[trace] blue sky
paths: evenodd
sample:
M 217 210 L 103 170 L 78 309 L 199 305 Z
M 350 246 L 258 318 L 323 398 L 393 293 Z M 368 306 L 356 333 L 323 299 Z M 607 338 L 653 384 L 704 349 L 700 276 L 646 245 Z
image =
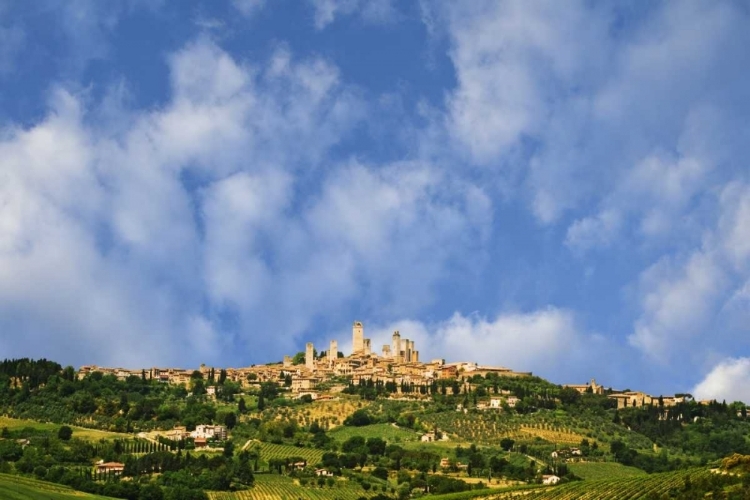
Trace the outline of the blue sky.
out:
M 359 319 L 378 348 L 395 328 L 416 341 L 422 357 L 474 361 L 538 373 L 558 383 L 580 383 L 594 377 L 604 385 L 663 393 L 690 391 L 701 397 L 750 401 L 750 73 L 750 10 L 743 2 L 410 2 L 349 0 L 184 2 L 80 2 L 0 2 L 0 351 L 7 357 L 50 357 L 63 363 L 127 366 L 243 366 L 281 359 L 312 341 L 322 350 L 333 337 L 347 350 L 352 322 Z

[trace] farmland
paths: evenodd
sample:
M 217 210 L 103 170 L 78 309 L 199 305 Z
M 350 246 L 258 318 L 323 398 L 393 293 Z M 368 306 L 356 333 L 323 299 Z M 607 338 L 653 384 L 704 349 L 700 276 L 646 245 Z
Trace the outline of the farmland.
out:
M 358 427 L 339 427 L 330 432 L 330 436 L 337 441 L 342 442 L 353 436 L 360 436 L 366 438 L 379 437 L 390 443 L 397 443 L 413 441 L 417 441 L 420 435 L 414 431 L 398 427 L 392 424 L 386 423 L 382 423 Z
M 583 462 L 581 463 L 572 463 L 568 464 L 568 468 L 577 476 L 585 480 L 618 479 L 628 477 L 645 475 L 645 472 L 637 468 L 625 466 L 615 462 Z
M 62 424 L 46 423 L 30 420 L 5 417 L 0 417 L 0 428 L 7 428 L 10 432 L 29 430 L 29 434 L 42 433 L 56 433 Z M 88 441 L 97 441 L 101 439 L 111 440 L 118 439 L 130 439 L 133 435 L 112 432 L 75 426 L 70 426 L 73 431 L 73 437 Z
M 209 492 L 210 500 L 294 500 L 298 499 L 307 500 L 327 500 L 333 498 L 341 500 L 355 500 L 361 497 L 371 496 L 375 493 L 365 491 L 358 483 L 346 480 L 336 480 L 334 485 L 322 487 L 309 485 L 301 486 L 298 481 L 288 477 L 272 474 L 260 474 L 256 476 L 255 484 L 251 489 L 235 492 Z
M 13 475 L 0 474 L 0 498 L 7 500 L 101 500 L 109 498 L 84 493 L 76 491 L 68 487 L 56 484 Z
M 531 500 L 562 500 L 579 499 L 602 500 L 617 500 L 626 499 L 635 500 L 651 498 L 658 498 L 662 495 L 679 492 L 685 487 L 686 481 L 696 481 L 704 477 L 708 477 L 711 472 L 707 469 L 695 469 L 648 475 L 638 475 L 630 477 L 573 482 L 547 489 L 530 492 L 524 498 Z M 510 496 L 499 496 L 498 498 L 510 498 Z
M 279 459 L 293 457 L 301 457 L 309 463 L 313 465 L 321 461 L 323 453 L 323 451 L 318 449 L 295 447 L 297 446 L 277 444 L 264 442 L 251 442 L 247 449 L 257 449 L 260 453 L 260 459 L 268 463 L 268 460 L 277 458 Z

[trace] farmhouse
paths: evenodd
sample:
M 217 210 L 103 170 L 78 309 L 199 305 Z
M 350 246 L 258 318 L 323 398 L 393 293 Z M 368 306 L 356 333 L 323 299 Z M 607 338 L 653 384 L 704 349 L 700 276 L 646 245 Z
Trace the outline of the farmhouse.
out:
M 100 463 L 96 465 L 97 471 L 99 473 L 112 473 L 117 475 L 121 474 L 124 470 L 125 465 L 123 463 L 115 462 L 108 462 L 104 463 Z

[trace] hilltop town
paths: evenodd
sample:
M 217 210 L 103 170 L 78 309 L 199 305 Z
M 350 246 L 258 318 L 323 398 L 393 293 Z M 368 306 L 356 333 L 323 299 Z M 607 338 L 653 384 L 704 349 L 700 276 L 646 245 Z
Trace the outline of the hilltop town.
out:
M 530 377 L 533 373 L 515 371 L 507 367 L 485 366 L 469 361 L 447 362 L 443 359 L 433 359 L 427 362 L 420 361 L 419 351 L 413 340 L 402 338 L 399 331 L 393 331 L 391 343 L 382 346 L 379 354 L 373 350 L 371 339 L 365 337 L 363 322 L 355 321 L 352 327 L 352 352 L 347 356 L 338 350 L 338 340 L 331 340 L 327 350 L 318 352 L 313 343 L 307 342 L 303 357 L 286 355 L 282 362 L 239 368 L 219 368 L 202 365 L 196 370 L 205 378 L 222 370 L 226 378 L 249 390 L 265 382 L 273 382 L 288 389 L 290 397 L 297 398 L 308 397 L 315 401 L 329 399 L 349 385 L 369 383 L 392 387 L 392 397 L 418 398 L 427 394 L 441 381 L 461 380 L 458 393 L 471 392 L 474 388 L 470 380 L 475 376 Z M 606 395 L 617 402 L 617 408 L 638 407 L 655 404 L 667 408 L 685 401 L 685 395 L 657 396 L 638 391 L 620 391 L 604 387 L 593 379 L 587 384 L 564 384 L 563 387 L 575 389 L 580 393 Z M 85 365 L 78 370 L 78 377 L 82 378 L 93 372 L 115 375 L 120 381 L 135 376 L 174 385 L 189 385 L 195 370 L 176 368 L 156 368 L 128 369 Z M 514 406 L 518 399 L 511 395 L 500 395 L 477 404 L 477 409 L 498 408 L 504 403 Z M 208 395 L 213 395 L 216 387 L 208 385 Z M 706 405 L 710 401 L 700 401 Z

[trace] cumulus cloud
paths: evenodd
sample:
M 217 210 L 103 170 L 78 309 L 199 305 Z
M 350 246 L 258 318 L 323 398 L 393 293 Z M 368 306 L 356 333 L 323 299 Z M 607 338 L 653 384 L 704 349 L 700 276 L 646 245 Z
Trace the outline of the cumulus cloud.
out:
M 44 346 L 44 355 L 65 361 L 131 364 L 266 361 L 291 351 L 322 313 L 344 309 L 352 304 L 384 314 L 414 314 L 433 302 L 438 282 L 479 263 L 492 223 L 491 201 L 482 189 L 426 163 L 367 164 L 355 161 L 327 161 L 329 149 L 342 140 L 364 115 L 357 93 L 341 83 L 337 67 L 319 57 L 298 61 L 283 46 L 263 65 L 250 66 L 231 57 L 208 38 L 200 38 L 169 56 L 171 99 L 157 110 L 128 110 L 115 127 L 98 128 L 87 103 L 68 92 L 58 92 L 49 116 L 32 127 L 5 130 L 0 143 L 3 182 L 0 186 L 0 299 L 4 330 L 20 331 L 27 340 L 4 339 L 5 352 L 22 354 L 29 338 Z M 305 183 L 311 174 L 317 183 Z
M 742 301 L 744 286 L 750 276 L 750 253 L 743 236 L 750 221 L 750 191 L 744 184 L 732 183 L 723 189 L 719 196 L 719 211 L 715 227 L 704 235 L 702 246 L 682 261 L 664 258 L 641 275 L 643 313 L 637 321 L 630 342 L 652 356 L 667 359 L 690 349 L 700 357 L 711 351 L 727 354 L 735 347 L 743 344 L 748 325 L 731 321 L 731 315 L 737 312 L 737 304 Z
M 434 323 L 406 319 L 370 328 L 366 327 L 365 336 L 372 339 L 373 349 L 379 352 L 382 345 L 390 345 L 392 333 L 398 329 L 402 338 L 413 340 L 422 360 L 443 358 L 447 361 L 466 361 L 495 366 L 504 366 L 519 371 L 529 371 L 549 377 L 561 383 L 566 380 L 586 380 L 597 373 L 612 380 L 610 370 L 619 365 L 617 359 L 609 359 L 609 368 L 592 358 L 595 352 L 612 354 L 613 345 L 598 336 L 584 330 L 571 310 L 549 307 L 529 312 L 505 312 L 493 317 L 486 317 L 477 313 L 466 315 L 456 312 L 450 318 Z M 350 347 L 346 336 L 347 341 L 340 345 Z
M 728 358 L 720 362 L 707 374 L 703 380 L 692 389 L 692 393 L 695 398 L 701 400 L 712 400 L 732 402 L 737 401 L 750 402 L 750 358 Z

